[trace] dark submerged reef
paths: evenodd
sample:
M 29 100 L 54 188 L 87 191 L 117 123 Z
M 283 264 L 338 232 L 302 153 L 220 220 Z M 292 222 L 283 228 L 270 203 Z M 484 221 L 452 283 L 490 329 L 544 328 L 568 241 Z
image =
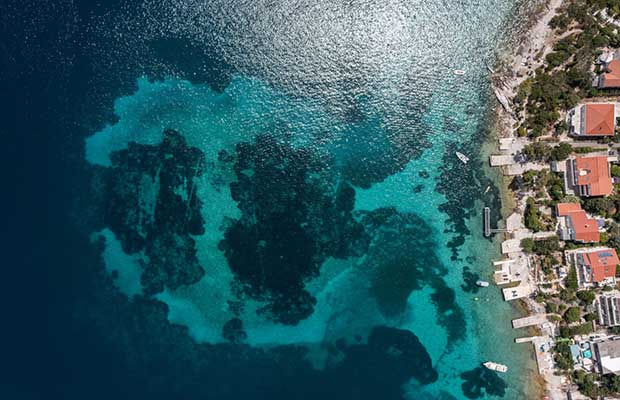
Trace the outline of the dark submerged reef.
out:
M 362 221 L 373 238 L 373 245 L 367 255 L 364 267 L 373 272 L 370 292 L 377 302 L 381 311 L 388 317 L 393 317 L 405 311 L 408 298 L 414 290 L 418 290 L 427 285 L 434 289 L 432 300 L 439 312 L 438 323 L 447 329 L 449 341 L 462 339 L 466 332 L 466 323 L 463 311 L 455 300 L 454 290 L 448 287 L 442 277 L 448 272 L 435 255 L 431 229 L 423 220 L 413 214 L 403 214 L 390 207 L 373 211 L 364 215 Z
M 82 285 L 77 289 L 80 300 L 70 323 L 84 335 L 59 338 L 63 345 L 89 349 L 84 352 L 71 352 L 67 355 L 69 364 L 77 370 L 71 373 L 96 387 L 101 378 L 89 369 L 78 369 L 83 363 L 82 354 L 93 354 L 92 343 L 103 353 L 100 357 L 111 365 L 105 364 L 106 380 L 102 393 L 113 392 L 110 387 L 121 386 L 125 394 L 158 399 L 182 398 L 187 399 L 217 399 L 262 398 L 283 399 L 350 398 L 374 400 L 378 398 L 395 400 L 404 398 L 400 387 L 412 378 L 424 385 L 437 381 L 438 375 L 425 348 L 411 331 L 387 327 L 374 327 L 366 342 L 339 340 L 332 345 L 341 354 L 339 361 L 330 363 L 321 371 L 314 369 L 306 359 L 307 349 L 302 346 L 280 346 L 270 349 L 253 347 L 241 344 L 216 344 L 196 343 L 188 334 L 187 328 L 167 322 L 167 305 L 157 300 L 137 295 L 131 300 L 116 290 L 101 260 L 75 272 Z M 225 329 L 239 333 L 240 322 L 232 319 Z M 65 398 L 77 398 L 82 389 L 76 384 Z M 96 243 L 97 247 L 84 243 L 92 248 L 93 255 L 100 252 L 102 243 Z
M 238 181 L 231 184 L 231 193 L 242 212 L 242 218 L 230 222 L 220 246 L 225 253 L 231 269 L 241 284 L 240 289 L 244 294 L 268 303 L 259 311 L 268 318 L 281 323 L 294 325 L 311 314 L 317 300 L 304 289 L 304 281 L 318 276 L 320 265 L 329 257 L 343 258 L 361 255 L 370 240 L 362 225 L 354 220 L 352 214 L 355 193 L 352 187 L 344 183 L 337 183 L 329 169 L 327 161 L 311 149 L 303 148 L 297 149 L 263 134 L 253 143 L 242 143 L 237 146 L 237 160 L 234 168 Z
M 430 230 L 423 220 L 412 214 L 400 214 L 394 208 L 354 213 L 355 190 L 331 171 L 329 159 L 308 148 L 295 148 L 268 135 L 261 135 L 254 142 L 237 144 L 235 155 L 220 151 L 219 162 L 233 166 L 237 180 L 230 184 L 231 195 L 242 212 L 240 219 L 226 221 L 224 237 L 220 245 L 236 278 L 233 288 L 239 301 L 231 301 L 231 317 L 240 315 L 246 296 L 266 303 L 258 312 L 273 321 L 294 325 L 312 314 L 317 300 L 304 289 L 306 281 L 319 276 L 321 264 L 329 257 L 340 258 L 367 256 L 363 268 L 371 274 L 371 293 L 386 317 L 395 317 L 406 310 L 408 296 L 429 284 L 435 291 L 431 299 L 439 311 L 439 323 L 446 328 L 450 341 L 461 339 L 465 331 L 463 312 L 455 301 L 454 292 L 441 278 L 447 272 L 435 255 Z M 103 212 L 101 225 L 109 227 L 116 235 L 127 253 L 144 252 L 141 280 L 146 296 L 162 291 L 164 286 L 172 289 L 197 282 L 206 272 L 198 263 L 193 235 L 203 234 L 202 200 L 195 194 L 194 179 L 203 175 L 205 166 L 204 156 L 199 150 L 187 146 L 182 135 L 172 130 L 166 130 L 161 145 L 130 144 L 128 149 L 113 153 L 110 168 L 97 168 Z M 223 338 L 235 343 L 245 340 L 242 320 L 233 317 L 222 329 Z
M 462 391 L 465 396 L 470 399 L 475 399 L 483 397 L 485 394 L 502 397 L 505 395 L 507 384 L 496 372 L 483 367 L 477 367 L 477 368 L 467 371 L 461 374 L 461 378 L 465 381 L 462 384 Z
M 470 267 L 464 267 L 462 274 L 464 283 L 461 286 L 462 290 L 466 292 L 473 293 L 477 293 L 480 289 L 476 283 L 481 277 L 476 273 L 471 272 Z
M 104 224 L 110 228 L 119 239 L 125 252 L 130 254 L 143 251 L 148 260 L 142 262 L 143 270 L 141 280 L 146 294 L 153 294 L 162 291 L 165 286 L 172 289 L 197 282 L 205 274 L 196 257 L 195 242 L 191 236 L 204 234 L 204 222 L 201 212 L 202 202 L 195 193 L 194 179 L 203 174 L 204 156 L 200 150 L 187 146 L 182 135 L 172 130 L 165 130 L 161 144 L 153 146 L 130 143 L 128 149 L 111 154 L 111 168 L 100 168 L 102 187 L 101 191 Z M 154 204 L 146 203 L 142 198 L 145 192 L 153 194 Z

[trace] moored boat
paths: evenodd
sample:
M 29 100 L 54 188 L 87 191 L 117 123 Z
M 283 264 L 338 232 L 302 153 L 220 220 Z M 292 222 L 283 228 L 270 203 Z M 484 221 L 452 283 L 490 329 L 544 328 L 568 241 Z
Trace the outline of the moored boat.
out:
M 464 154 L 457 151 L 456 153 L 455 151 L 456 156 L 466 165 L 469 160 L 469 158 L 465 155 Z
M 491 370 L 504 373 L 507 372 L 508 368 L 506 365 L 501 364 L 490 361 L 488 361 L 483 363 L 483 366 L 490 370 Z
M 489 286 L 489 282 L 482 280 L 478 280 L 477 282 L 476 280 L 476 285 L 480 286 L 481 287 L 487 287 Z

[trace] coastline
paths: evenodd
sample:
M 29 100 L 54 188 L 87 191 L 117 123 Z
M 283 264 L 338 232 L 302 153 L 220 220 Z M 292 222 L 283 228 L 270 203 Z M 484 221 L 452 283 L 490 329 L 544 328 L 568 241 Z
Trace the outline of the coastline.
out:
M 564 0 L 547 0 L 542 7 L 529 14 L 530 26 L 521 33 L 515 43 L 508 47 L 498 62 L 498 71 L 492 72 L 490 77 L 491 83 L 493 109 L 491 127 L 490 146 L 482 151 L 482 157 L 487 161 L 492 151 L 497 150 L 500 139 L 517 138 L 516 129 L 517 118 L 510 107 L 520 84 L 544 64 L 545 56 L 552 50 L 553 44 L 558 38 L 554 31 L 548 27 L 549 22 L 558 12 Z M 553 369 L 547 369 L 543 375 L 534 368 L 529 375 L 531 384 L 526 388 L 529 398 L 564 399 L 561 376 L 556 376 Z M 516 211 L 523 217 L 525 211 L 515 193 L 509 187 L 510 179 L 503 167 L 499 170 L 486 164 L 488 169 L 497 171 L 496 173 L 501 201 L 501 214 L 504 220 Z M 526 297 L 510 303 L 521 316 L 546 315 L 538 303 Z M 534 365 L 538 364 L 535 354 L 529 353 Z M 508 239 L 504 233 L 499 242 Z M 528 334 L 534 334 L 533 329 L 528 329 Z M 531 352 L 529 346 L 526 351 Z
M 496 108 L 498 116 L 496 130 L 498 137 L 516 137 L 513 126 L 517 121 L 513 113 L 506 109 L 499 98 L 503 97 L 510 101 L 515 97 L 518 86 L 538 68 L 543 65 L 545 55 L 549 53 L 558 37 L 547 25 L 555 15 L 565 0 L 547 0 L 545 8 L 530 15 L 531 27 L 521 34 L 517 42 L 524 41 L 513 52 L 507 51 L 508 62 L 498 72 L 491 74 L 492 88 L 496 98 L 500 103 Z

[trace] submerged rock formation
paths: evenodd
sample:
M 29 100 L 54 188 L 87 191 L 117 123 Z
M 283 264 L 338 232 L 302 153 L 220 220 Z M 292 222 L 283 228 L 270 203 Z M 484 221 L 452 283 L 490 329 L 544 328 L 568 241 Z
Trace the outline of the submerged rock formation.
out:
M 155 146 L 130 143 L 127 149 L 111 153 L 112 167 L 103 169 L 104 194 L 103 220 L 119 239 L 125 252 L 129 254 L 142 251 L 149 260 L 142 263 L 143 271 L 141 279 L 146 294 L 153 294 L 162 291 L 165 286 L 172 289 L 197 282 L 205 274 L 196 257 L 195 240 L 190 236 L 204 234 L 203 219 L 200 211 L 202 202 L 195 193 L 195 178 L 203 174 L 204 157 L 201 151 L 187 145 L 182 135 L 172 130 L 165 130 L 163 142 Z
M 305 280 L 318 276 L 320 265 L 329 257 L 344 258 L 363 254 L 369 240 L 362 225 L 352 218 L 355 191 L 348 184 L 339 184 L 330 170 L 327 161 L 319 154 L 307 148 L 295 148 L 266 135 L 258 137 L 254 143 L 242 143 L 237 146 L 237 160 L 234 168 L 238 181 L 230 185 L 232 196 L 242 211 L 241 218 L 230 222 L 220 246 L 225 253 L 230 267 L 240 283 L 239 287 L 243 294 L 267 303 L 259 312 L 269 319 L 286 324 L 294 324 L 310 315 L 316 302 L 314 297 L 304 290 Z

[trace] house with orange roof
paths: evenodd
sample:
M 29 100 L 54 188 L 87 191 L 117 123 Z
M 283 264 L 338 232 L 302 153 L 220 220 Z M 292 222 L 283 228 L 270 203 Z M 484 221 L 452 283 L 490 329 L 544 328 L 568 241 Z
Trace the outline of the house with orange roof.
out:
M 620 54 L 617 50 L 613 52 L 602 54 L 599 60 L 601 67 L 601 74 L 597 76 L 596 88 L 603 89 L 620 88 Z
M 583 248 L 574 250 L 566 251 L 566 256 L 568 260 L 576 269 L 578 281 L 580 287 L 587 287 L 609 285 L 615 285 L 617 268 L 620 264 L 620 260 L 615 250 L 607 247 L 596 247 L 594 248 Z
M 556 207 L 556 213 L 558 220 L 558 229 L 559 235 L 562 240 L 568 240 L 583 243 L 595 243 L 600 241 L 599 225 L 597 220 L 588 216 L 579 203 L 559 203 Z
M 613 193 L 613 186 L 609 162 L 607 156 L 597 156 L 593 157 L 576 157 L 567 159 L 567 166 L 566 177 L 567 191 L 573 190 L 576 195 L 583 197 L 607 196 Z
M 586 103 L 578 106 L 568 113 L 569 133 L 572 135 L 583 138 L 613 136 L 617 126 L 617 119 L 620 115 L 617 103 Z

